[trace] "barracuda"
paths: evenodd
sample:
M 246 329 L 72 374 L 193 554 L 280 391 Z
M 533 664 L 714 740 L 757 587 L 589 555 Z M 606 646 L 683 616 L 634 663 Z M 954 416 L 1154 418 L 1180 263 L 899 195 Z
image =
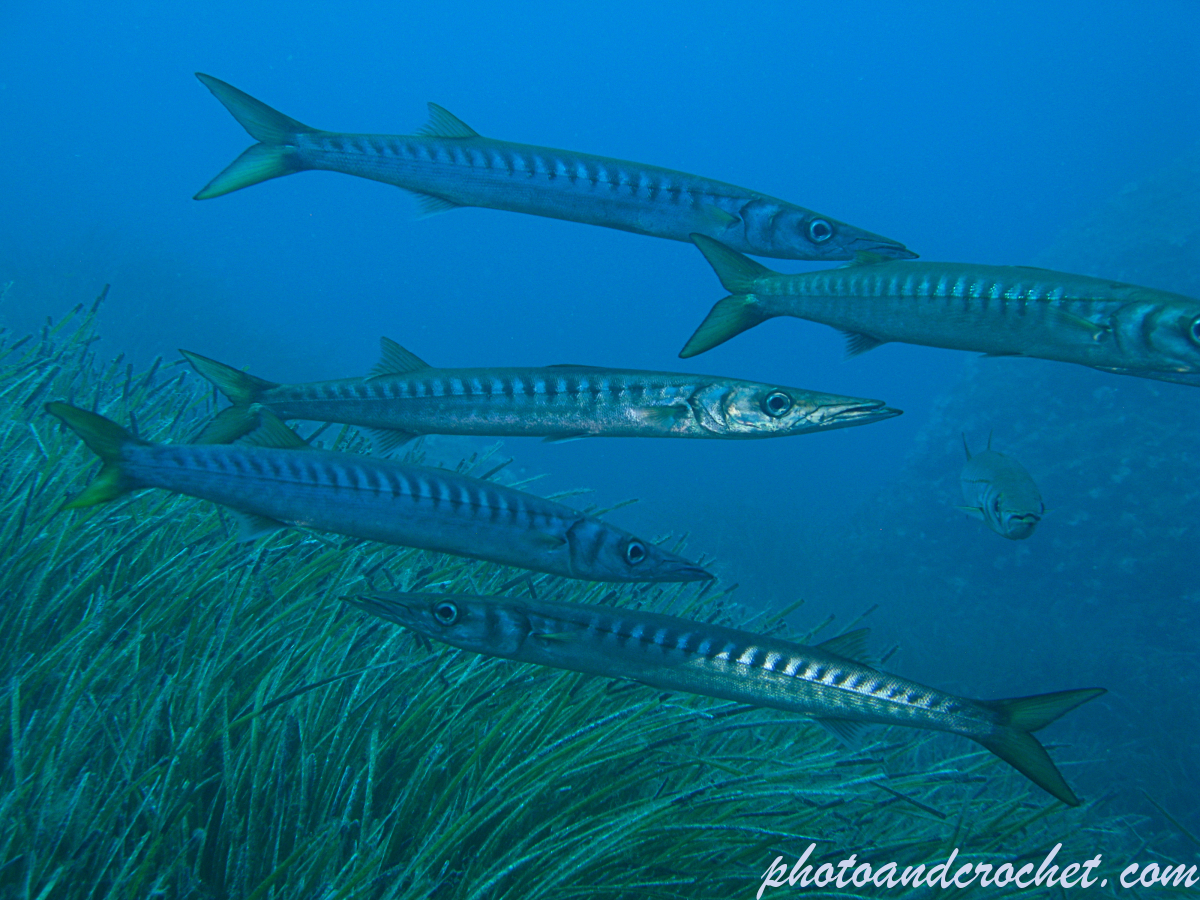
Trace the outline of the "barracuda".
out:
M 902 259 L 916 256 L 901 244 L 784 201 L 740 187 L 663 168 L 592 155 L 485 138 L 438 105 L 429 104 L 430 122 L 416 135 L 351 134 L 316 130 L 288 117 L 220 80 L 197 72 L 197 76 L 257 142 L 195 195 L 195 199 L 209 199 L 273 178 L 311 169 L 334 171 L 392 184 L 415 193 L 426 215 L 464 206 L 483 207 L 567 220 L 682 241 L 692 232 L 708 233 L 745 252 L 768 257 L 821 260 L 848 260 L 862 250 Z
M 966 699 L 887 674 L 847 657 L 861 654 L 866 631 L 853 632 L 812 647 L 737 630 L 664 615 L 607 607 L 493 597 L 383 593 L 345 599 L 361 608 L 428 637 L 472 652 L 603 676 L 635 680 L 660 689 L 686 692 L 805 714 L 848 736 L 859 723 L 895 724 L 958 734 L 981 744 L 1058 799 L 1074 807 L 1080 802 L 1032 733 L 1106 691 L 1095 688 L 992 701 Z
M 282 419 L 303 419 L 351 424 L 372 430 L 376 448 L 384 452 L 421 433 L 493 436 L 538 436 L 550 440 L 610 437 L 765 438 L 868 424 L 901 414 L 878 401 L 719 377 L 570 366 L 538 368 L 434 369 L 394 342 L 383 338 L 383 358 L 371 377 L 302 384 L 275 384 L 189 351 L 181 351 L 195 369 L 226 395 L 234 405 L 220 412 L 200 441 L 225 442 L 257 425 L 256 406 L 263 406 Z
M 628 533 L 564 505 L 503 486 L 443 470 L 310 448 L 268 412 L 259 431 L 246 437 L 258 445 L 163 445 L 144 442 L 102 416 L 60 402 L 48 403 L 45 409 L 77 433 L 104 463 L 95 481 L 63 508 L 80 508 L 111 500 L 133 490 L 156 487 L 219 503 L 239 513 L 243 539 L 291 525 L 335 532 L 354 537 L 460 555 L 577 579 L 604 581 L 692 581 L 712 578 L 704 569 Z
M 1022 540 L 1031 536 L 1045 512 L 1045 506 L 1036 484 L 1022 465 L 1013 458 L 992 449 L 990 435 L 986 450 L 972 455 L 964 434 L 963 443 L 967 461 L 960 474 L 961 488 L 966 505 L 960 508 L 973 517 L 981 520 L 993 531 L 1009 540 Z
M 784 275 L 766 268 L 718 242 L 697 233 L 693 239 L 732 296 L 720 299 L 680 353 L 682 358 L 697 355 L 770 318 L 792 316 L 832 326 L 845 332 L 850 356 L 892 341 L 981 352 L 993 356 L 1027 356 L 1075 363 L 1114 373 L 1200 386 L 1200 300 L 1155 289 L 1036 268 L 925 262 L 890 262 L 869 258 L 859 264 L 810 274 Z

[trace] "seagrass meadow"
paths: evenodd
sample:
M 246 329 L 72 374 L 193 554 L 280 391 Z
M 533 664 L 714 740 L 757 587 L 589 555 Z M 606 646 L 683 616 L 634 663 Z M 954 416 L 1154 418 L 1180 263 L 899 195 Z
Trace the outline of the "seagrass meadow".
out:
M 1039 860 L 1060 840 L 1064 859 L 1127 858 L 1143 846 L 1141 819 L 1099 819 L 1088 805 L 1068 811 L 969 742 L 902 729 L 874 729 L 872 742 L 849 751 L 806 719 L 423 645 L 405 631 L 354 611 L 339 598 L 368 588 L 481 593 L 534 591 L 545 598 L 646 608 L 758 630 L 788 633 L 782 615 L 750 615 L 724 587 L 588 585 L 430 553 L 290 530 L 252 544 L 236 543 L 226 517 L 210 504 L 151 490 L 82 513 L 57 512 L 95 468 L 89 452 L 42 413 L 42 402 L 60 398 L 95 409 L 153 440 L 186 440 L 212 410 L 212 394 L 186 369 L 157 361 L 145 371 L 96 354 L 98 300 L 28 338 L 0 334 L 0 547 L 0 896 L 16 898 L 323 898 L 752 897 L 776 855 L 792 860 L 813 840 L 829 856 L 933 864 L 958 846 L 961 860 Z M 462 470 L 504 478 L 499 461 L 481 453 L 461 463 Z M 1075 762 L 1103 765 L 1094 749 L 1055 751 L 1069 778 Z M 328 445 L 361 451 L 362 438 L 345 428 Z

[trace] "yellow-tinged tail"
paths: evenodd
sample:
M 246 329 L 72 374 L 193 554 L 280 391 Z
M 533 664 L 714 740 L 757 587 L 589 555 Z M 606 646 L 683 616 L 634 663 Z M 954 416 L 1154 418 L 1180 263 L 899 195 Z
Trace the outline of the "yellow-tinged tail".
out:
M 317 131 L 267 106 L 255 98 L 220 80 L 202 73 L 196 73 L 197 77 L 217 98 L 258 143 L 252 145 L 193 197 L 198 200 L 209 199 L 271 179 L 300 171 L 302 167 L 296 157 L 295 139 L 298 134 Z
M 694 356 L 711 349 L 772 316 L 763 312 L 755 294 L 757 282 L 762 278 L 769 278 L 778 274 L 716 240 L 701 234 L 691 234 L 691 238 L 713 268 L 723 285 L 732 295 L 717 302 L 704 321 L 689 340 L 679 355 L 682 359 Z
M 1001 725 L 992 736 L 975 739 L 981 744 L 1056 798 L 1072 806 L 1078 806 L 1081 802 L 1067 784 L 1042 745 L 1032 734 L 1084 703 L 1107 692 L 1101 688 L 1090 688 L 980 703 L 1001 713 Z
M 717 302 L 678 355 L 683 359 L 697 355 L 715 347 L 772 316 L 763 312 L 754 295 L 731 295 Z
M 95 413 L 61 402 L 49 402 L 44 408 L 77 434 L 102 461 L 102 467 L 95 480 L 76 497 L 64 504 L 63 509 L 83 508 L 112 500 L 136 488 L 121 470 L 121 450 L 128 445 L 149 445 L 115 423 Z
M 199 374 L 215 386 L 234 405 L 220 411 L 196 439 L 196 443 L 230 443 L 259 426 L 259 414 L 253 407 L 263 392 L 279 385 L 193 352 L 180 349 L 181 353 Z

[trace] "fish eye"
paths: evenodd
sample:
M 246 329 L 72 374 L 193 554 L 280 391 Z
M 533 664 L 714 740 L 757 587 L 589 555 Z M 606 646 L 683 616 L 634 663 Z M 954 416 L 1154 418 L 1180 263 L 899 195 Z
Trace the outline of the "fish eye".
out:
M 818 218 L 812 220 L 808 225 L 807 229 L 810 239 L 817 243 L 822 243 L 828 240 L 832 237 L 834 232 L 833 227 L 829 221 Z
M 433 615 L 440 625 L 448 626 L 454 624 L 457 620 L 459 615 L 459 611 L 455 603 L 447 601 L 443 601 L 436 604 L 433 609 Z
M 1001 503 L 1001 499 L 998 494 L 993 501 L 992 508 L 994 513 L 996 517 L 1000 517 Z
M 1192 320 L 1190 327 L 1189 335 L 1193 343 L 1200 345 L 1200 316 L 1198 316 Z
M 631 565 L 636 565 L 642 562 L 647 556 L 647 551 L 644 544 L 637 540 L 632 540 L 626 545 L 625 556 L 626 561 Z
M 780 417 L 787 413 L 792 407 L 793 403 L 792 398 L 786 393 L 782 391 L 772 391 L 763 400 L 761 405 L 764 412 L 768 415 L 774 418 Z

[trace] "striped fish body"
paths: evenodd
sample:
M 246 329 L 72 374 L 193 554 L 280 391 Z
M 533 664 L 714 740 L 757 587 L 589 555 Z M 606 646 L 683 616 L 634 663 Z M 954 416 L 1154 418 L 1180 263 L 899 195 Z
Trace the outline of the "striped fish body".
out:
M 69 506 L 87 506 L 135 489 L 155 487 L 215 502 L 253 518 L 245 525 L 248 535 L 285 524 L 336 532 L 354 537 L 466 556 L 573 578 L 606 581 L 690 581 L 712 577 L 701 568 L 617 528 L 564 505 L 503 486 L 443 470 L 403 464 L 395 461 L 320 450 L 241 445 L 160 445 L 141 442 L 103 418 L 57 402 L 47 408 L 82 436 L 106 463 L 95 483 Z M 106 435 L 107 447 L 101 446 L 96 434 Z
M 686 376 L 577 367 L 546 368 L 428 369 L 419 373 L 281 386 L 263 392 L 257 400 L 282 418 L 342 422 L 365 427 L 393 429 L 410 433 L 447 433 L 484 436 L 554 436 L 559 435 L 720 437 L 724 435 L 705 427 L 705 420 L 692 414 L 691 399 L 705 386 Z
M 863 265 L 798 276 L 783 276 L 763 286 L 764 309 L 775 315 L 794 315 L 884 342 L 896 341 L 1000 355 L 1020 355 L 1062 360 L 1092 366 L 1200 372 L 1200 346 L 1187 335 L 1200 313 L 1200 302 L 1185 296 L 1087 277 L 1031 268 L 912 262 Z
M 431 120 L 420 135 L 349 134 L 311 129 L 217 79 L 198 73 L 200 79 L 259 143 L 249 150 L 195 196 L 204 200 L 271 178 L 308 169 L 330 170 L 395 185 L 418 194 L 428 214 L 462 206 L 484 207 L 556 218 L 682 241 L 693 231 L 713 235 L 747 253 L 783 258 L 836 260 L 853 258 L 855 252 L 868 251 L 905 259 L 915 256 L 901 244 L 784 201 L 729 184 L 663 168 L 592 155 L 485 138 L 440 107 L 430 103 Z
M 384 449 L 404 436 L 432 433 L 489 436 L 537 436 L 549 439 L 601 437 L 765 438 L 867 424 L 900 414 L 879 401 L 720 377 L 571 366 L 533 368 L 439 369 L 430 367 L 385 337 L 382 373 L 371 377 L 302 384 L 279 384 L 256 378 L 229 366 L 184 350 L 193 367 L 228 396 L 235 406 L 221 414 L 213 430 L 224 429 L 234 418 L 241 422 L 233 433 L 252 426 L 255 405 L 265 407 L 281 418 L 339 422 L 387 432 L 376 436 Z
M 955 696 L 882 672 L 835 652 L 861 644 L 862 631 L 845 635 L 814 648 L 742 631 L 649 612 L 544 601 L 450 595 L 370 594 L 355 601 L 364 609 L 429 637 L 474 652 L 598 675 L 636 680 L 660 689 L 680 691 L 799 713 L 820 719 L 845 732 L 847 723 L 898 724 L 958 734 L 980 742 L 1067 803 L 1079 803 L 1036 740 L 1028 734 L 1103 691 L 1091 689 L 1017 700 L 986 702 Z M 1021 726 L 1021 704 L 1035 705 L 1040 703 L 1039 716 Z
M 691 356 L 773 316 L 792 316 L 832 326 L 847 333 L 851 354 L 894 341 L 997 355 L 1027 356 L 1071 362 L 1106 370 L 1200 385 L 1200 301 L 1185 296 L 1106 280 L 1033 268 L 921 262 L 876 262 L 799 275 L 780 275 L 699 235 L 696 242 L 734 296 L 720 302 L 680 355 Z
M 687 692 L 823 718 L 911 725 L 975 737 L 990 734 L 998 722 L 997 713 L 968 701 L 881 672 L 819 647 L 810 647 L 734 629 L 654 613 L 599 606 L 521 599 L 423 595 L 370 595 L 400 603 L 410 610 L 401 624 L 463 649 L 535 664 L 639 681 L 660 689 Z M 453 627 L 444 627 L 436 618 L 436 604 L 441 599 L 456 605 L 459 618 Z

